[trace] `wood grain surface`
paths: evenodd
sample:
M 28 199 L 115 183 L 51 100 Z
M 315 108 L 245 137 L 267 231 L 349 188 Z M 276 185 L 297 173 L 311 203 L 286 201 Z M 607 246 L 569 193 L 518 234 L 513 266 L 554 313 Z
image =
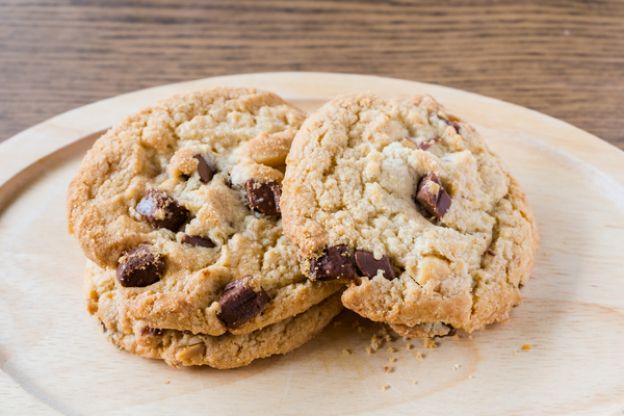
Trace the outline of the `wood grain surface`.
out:
M 62 111 L 120 93 L 166 83 L 224 74 L 270 71 L 319 71 L 375 74 L 447 85 L 510 101 L 568 121 L 624 149 L 624 0 L 574 1 L 388 1 L 224 1 L 175 0 L 141 1 L 115 0 L 1 0 L 0 5 L 0 140 Z

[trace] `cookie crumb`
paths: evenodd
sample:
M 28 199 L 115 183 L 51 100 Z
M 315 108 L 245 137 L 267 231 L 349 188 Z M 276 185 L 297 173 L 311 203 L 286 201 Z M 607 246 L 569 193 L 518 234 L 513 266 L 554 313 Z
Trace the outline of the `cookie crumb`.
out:
M 521 348 L 522 351 L 530 351 L 532 348 L 532 344 L 528 343 L 526 343 L 522 345 Z
M 411 343 L 407 343 L 409 344 L 406 344 L 406 350 L 412 350 L 414 347 L 415 346 Z
M 426 355 L 419 351 L 416 351 L 414 354 L 415 358 L 419 361 L 423 361 L 426 356 Z
M 342 351 L 344 356 L 345 355 L 350 355 L 352 354 L 352 350 L 348 348 L 345 348 Z
M 462 366 L 461 364 L 457 363 L 453 365 L 453 370 L 455 371 L 459 370 Z
M 387 349 L 388 352 L 393 353 L 395 353 L 399 350 L 393 346 L 389 346 Z
M 439 346 L 438 342 L 434 341 L 436 340 L 432 338 L 426 338 L 424 339 L 423 340 L 423 346 L 428 349 L 433 349 L 438 347 Z
M 390 374 L 388 373 L 393 373 L 395 371 L 395 367 L 393 366 L 387 365 L 385 366 L 384 367 L 384 372 Z
M 391 386 L 388 384 L 386 384 L 382 386 L 383 391 L 385 391 L 389 390 Z
M 377 333 L 372 336 L 370 342 L 370 347 L 373 353 L 377 351 L 384 347 L 386 343 L 396 341 L 396 338 L 392 337 L 388 331 L 386 327 L 381 327 L 381 329 L 377 331 Z
M 412 384 L 416 385 L 417 383 L 418 385 L 418 381 L 416 380 L 412 380 Z
M 169 384 L 172 382 L 169 380 L 167 380 L 163 383 L 165 384 Z
M 398 360 L 398 358 L 396 357 L 391 357 L 389 360 L 390 363 L 396 363 Z

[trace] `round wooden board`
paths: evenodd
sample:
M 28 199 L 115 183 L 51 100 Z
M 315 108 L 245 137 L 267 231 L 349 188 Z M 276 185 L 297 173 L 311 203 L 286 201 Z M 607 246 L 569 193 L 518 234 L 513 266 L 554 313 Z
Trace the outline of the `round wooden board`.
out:
M 622 254 L 624 247 L 624 153 L 585 132 L 534 111 L 478 95 L 429 84 L 367 76 L 311 73 L 271 73 L 220 77 L 164 86 L 112 98 L 65 113 L 23 132 L 0 145 L 0 260 L 3 270 L 0 300 L 0 414 L 134 415 L 139 414 L 370 414 L 555 415 L 583 414 L 622 415 L 624 411 L 624 278 Z M 267 359 L 237 370 L 172 369 L 160 362 L 141 359 L 119 351 L 105 341 L 98 323 L 86 314 L 82 288 L 83 256 L 76 241 L 67 234 L 65 218 L 65 190 L 83 155 L 99 131 L 118 122 L 124 116 L 169 95 L 212 86 L 252 86 L 273 91 L 309 111 L 336 94 L 368 90 L 385 96 L 430 93 L 480 131 L 525 188 L 540 227 L 542 241 L 533 277 L 524 291 L 525 302 L 511 314 L 513 319 L 467 338 L 444 340 L 439 348 L 426 350 L 417 342 L 412 350 L 402 340 L 392 344 L 399 351 L 367 354 L 372 328 L 366 327 L 360 332 L 353 328 L 354 317 L 347 314 L 311 343 L 286 356 Z M 393 373 L 385 373 L 383 369 L 391 356 L 399 357 Z M 530 343 L 528 352 L 520 347 Z

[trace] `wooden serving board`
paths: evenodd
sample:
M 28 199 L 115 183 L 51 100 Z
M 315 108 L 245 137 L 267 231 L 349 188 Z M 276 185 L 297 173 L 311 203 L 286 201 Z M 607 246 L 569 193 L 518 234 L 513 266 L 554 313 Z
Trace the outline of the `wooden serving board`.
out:
M 458 90 L 414 82 L 366 76 L 310 73 L 267 73 L 213 78 L 149 89 L 105 100 L 65 113 L 21 133 L 0 145 L 0 348 L 0 414 L 135 415 L 170 414 L 343 415 L 347 414 L 536 415 L 624 415 L 624 153 L 591 135 L 565 123 L 521 107 Z M 523 185 L 538 220 L 542 241 L 533 277 L 524 290 L 525 302 L 512 312 L 512 319 L 469 337 L 445 340 L 438 349 L 425 349 L 417 342 L 412 350 L 403 340 L 390 344 L 397 352 L 383 349 L 372 355 L 365 353 L 374 329 L 366 325 L 357 331 L 358 321 L 348 313 L 311 343 L 289 355 L 262 360 L 242 369 L 222 371 L 207 368 L 174 370 L 159 362 L 139 358 L 119 351 L 105 340 L 98 323 L 86 314 L 82 288 L 83 256 L 76 241 L 66 233 L 65 198 L 67 184 L 96 133 L 156 100 L 174 94 L 212 86 L 252 86 L 276 92 L 307 110 L 312 110 L 334 95 L 367 90 L 386 96 L 429 93 L 477 127 Z M 383 372 L 391 357 L 398 357 L 394 372 Z

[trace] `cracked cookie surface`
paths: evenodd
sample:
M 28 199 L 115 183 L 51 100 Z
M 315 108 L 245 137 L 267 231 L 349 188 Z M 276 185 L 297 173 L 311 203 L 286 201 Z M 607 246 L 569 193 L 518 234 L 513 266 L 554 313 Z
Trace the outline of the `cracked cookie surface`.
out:
M 343 305 L 372 320 L 386 322 L 402 335 L 423 336 L 443 336 L 460 329 L 470 332 L 507 317 L 511 308 L 521 302 L 519 288 L 528 280 L 538 239 L 535 223 L 519 186 L 473 128 L 447 112 L 433 98 L 426 96 L 389 101 L 368 94 L 336 98 L 308 117 L 297 134 L 290 151 L 281 200 L 284 232 L 298 248 L 304 261 L 303 270 L 313 281 L 342 281 L 348 285 L 342 296 Z
M 101 321 L 104 330 L 111 342 L 121 349 L 146 358 L 159 359 L 174 367 L 204 365 L 222 369 L 240 367 L 248 364 L 257 359 L 279 354 L 284 354 L 297 348 L 311 339 L 323 329 L 342 309 L 338 293 L 333 295 L 302 313 L 249 333 L 240 335 L 226 334 L 219 336 L 212 336 L 204 334 L 194 334 L 184 331 L 156 329 L 151 327 L 144 321 L 130 319 L 127 314 L 126 305 L 120 290 L 115 287 L 115 271 L 102 269 L 90 262 L 87 266 L 86 275 L 89 311 Z
M 113 282 L 130 317 L 160 329 L 172 329 L 217 336 L 225 333 L 246 334 L 303 312 L 340 290 L 340 284 L 311 282 L 299 272 L 295 249 L 282 234 L 279 204 L 285 159 L 293 137 L 305 117 L 304 113 L 273 94 L 249 89 L 229 89 L 221 88 L 173 97 L 130 117 L 98 139 L 83 161 L 68 190 L 68 227 L 77 237 L 87 257 L 101 267 L 118 272 Z M 224 296 L 225 289 L 234 281 L 239 281 L 236 291 Z

